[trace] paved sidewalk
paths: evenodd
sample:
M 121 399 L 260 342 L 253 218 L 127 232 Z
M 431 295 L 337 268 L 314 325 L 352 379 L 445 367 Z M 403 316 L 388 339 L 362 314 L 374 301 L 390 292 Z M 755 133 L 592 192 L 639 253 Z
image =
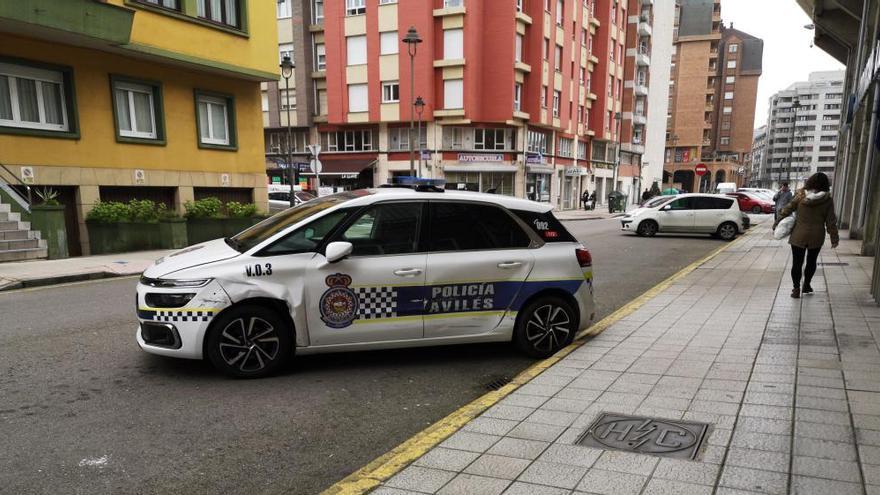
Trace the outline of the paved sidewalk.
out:
M 613 218 L 619 217 L 624 215 L 624 212 L 609 213 L 607 206 L 599 205 L 596 210 L 587 210 L 579 209 L 554 211 L 554 216 L 561 221 L 590 220 Z M 636 205 L 627 205 L 627 211 L 633 210 L 639 206 Z
M 155 250 L 127 253 L 79 257 L 55 260 L 42 260 L 19 262 L 0 263 L 0 291 L 85 280 L 141 274 L 155 259 L 174 251 L 170 250 Z
M 375 490 L 374 494 L 436 493 L 447 494 L 711 494 L 728 495 L 752 493 L 845 494 L 880 494 L 880 310 L 867 294 L 872 258 L 857 257 L 858 243 L 844 240 L 835 252 L 826 245 L 819 262 L 846 264 L 821 266 L 813 282 L 816 293 L 798 300 L 790 299 L 789 245 L 772 239 L 767 223 L 757 226 L 746 237 L 673 284 L 473 420 Z M 709 432 L 695 461 L 573 445 L 603 412 L 709 423 Z

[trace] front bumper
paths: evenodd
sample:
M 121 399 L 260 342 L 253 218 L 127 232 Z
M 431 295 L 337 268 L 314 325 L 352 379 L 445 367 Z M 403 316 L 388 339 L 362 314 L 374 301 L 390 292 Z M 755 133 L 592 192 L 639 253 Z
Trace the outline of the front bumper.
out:
M 139 283 L 137 287 L 137 318 L 139 323 L 136 333 L 136 340 L 141 349 L 152 354 L 192 359 L 202 359 L 203 342 L 205 334 L 213 319 L 223 309 L 231 304 L 229 297 L 215 280 L 204 287 L 196 289 L 163 289 L 152 287 Z M 175 308 L 160 308 L 147 306 L 146 294 L 160 292 L 171 293 L 192 292 L 197 291 L 195 296 L 183 307 Z
M 624 231 L 633 231 L 634 229 L 633 220 L 631 219 L 622 219 L 621 222 L 621 230 Z

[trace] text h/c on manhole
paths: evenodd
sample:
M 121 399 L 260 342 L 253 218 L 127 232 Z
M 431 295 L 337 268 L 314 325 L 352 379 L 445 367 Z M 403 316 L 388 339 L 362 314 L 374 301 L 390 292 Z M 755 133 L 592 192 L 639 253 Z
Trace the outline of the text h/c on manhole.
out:
M 709 425 L 705 423 L 668 420 L 603 412 L 592 425 L 576 441 L 577 445 L 603 449 L 609 449 L 685 459 L 695 459 L 702 443 L 707 435 Z

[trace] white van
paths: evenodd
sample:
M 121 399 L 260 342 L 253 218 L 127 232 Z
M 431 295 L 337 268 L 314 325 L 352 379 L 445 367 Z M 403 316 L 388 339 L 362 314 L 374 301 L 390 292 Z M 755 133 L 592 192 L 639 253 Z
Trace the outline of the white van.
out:
M 716 187 L 716 194 L 724 194 L 736 192 L 737 188 L 737 184 L 730 182 L 723 183 L 719 183 Z

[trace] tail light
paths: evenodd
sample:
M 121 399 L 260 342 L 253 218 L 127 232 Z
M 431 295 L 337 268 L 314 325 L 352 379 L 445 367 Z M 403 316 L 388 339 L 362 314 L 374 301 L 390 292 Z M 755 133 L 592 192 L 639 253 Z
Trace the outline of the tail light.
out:
M 581 248 L 577 248 L 575 251 L 578 262 L 581 267 L 587 267 L 591 266 L 592 262 L 592 257 L 590 253 L 587 249 Z

